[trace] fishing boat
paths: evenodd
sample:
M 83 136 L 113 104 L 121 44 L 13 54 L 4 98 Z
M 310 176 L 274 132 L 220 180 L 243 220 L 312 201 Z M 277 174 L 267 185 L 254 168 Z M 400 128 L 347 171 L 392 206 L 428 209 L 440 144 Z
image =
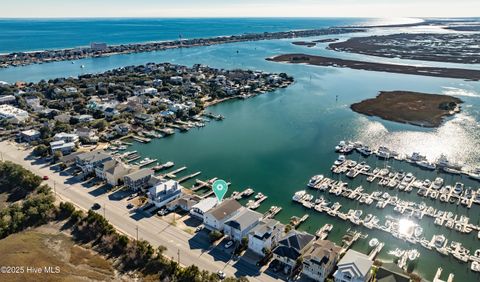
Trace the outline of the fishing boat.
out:
M 369 242 L 369 246 L 372 247 L 376 247 L 379 243 L 379 242 L 377 238 L 372 238 Z

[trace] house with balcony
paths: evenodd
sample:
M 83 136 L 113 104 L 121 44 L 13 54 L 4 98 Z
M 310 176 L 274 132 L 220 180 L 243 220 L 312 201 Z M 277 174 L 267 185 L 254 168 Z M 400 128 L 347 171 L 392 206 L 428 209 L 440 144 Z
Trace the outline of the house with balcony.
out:
M 206 213 L 212 209 L 218 204 L 218 200 L 214 197 L 209 197 L 211 198 L 206 198 L 201 200 L 190 209 L 190 215 L 202 220 L 204 219 L 205 212 Z
M 124 176 L 124 185 L 130 189 L 134 191 L 137 191 L 142 190 L 148 186 L 149 181 L 154 174 L 153 170 L 149 168 L 144 168 L 131 173 Z
M 285 266 L 289 273 L 296 265 L 299 258 L 301 258 L 312 245 L 315 239 L 315 236 L 308 233 L 295 230 L 292 230 L 282 238 L 281 238 L 277 246 L 273 250 L 273 258 L 285 265 Z
M 181 197 L 182 193 L 182 187 L 177 181 L 173 180 L 169 180 L 167 181 L 161 182 L 154 186 L 149 189 L 148 194 L 148 202 L 154 204 L 156 207 L 161 208 L 165 206 L 169 203 Z
M 316 240 L 307 252 L 303 256 L 303 268 L 302 270 L 303 274 L 315 281 L 324 281 L 333 271 L 337 263 L 340 256 L 341 248 L 334 243 L 330 241 L 326 240 Z
M 349 249 L 337 264 L 337 269 L 334 274 L 334 278 L 335 282 L 362 282 L 369 281 L 371 277 L 371 269 L 373 262 L 368 256 L 362 253 Z
M 254 252 L 259 255 L 264 255 L 264 249 L 272 250 L 277 244 L 283 233 L 285 226 L 278 221 L 274 219 L 261 219 L 258 223 L 254 228 L 252 228 L 248 235 L 248 248 Z
M 230 238 L 235 241 L 241 241 L 244 236 L 248 238 L 248 234 L 258 223 L 263 216 L 262 214 L 247 208 L 241 210 L 235 215 L 225 222 L 224 227 L 224 234 Z
M 77 156 L 75 160 L 76 166 L 80 168 L 85 175 L 96 172 L 95 171 L 95 167 L 107 161 L 112 160 L 112 159 L 111 155 L 102 150 L 95 150 L 93 151 L 84 153 Z

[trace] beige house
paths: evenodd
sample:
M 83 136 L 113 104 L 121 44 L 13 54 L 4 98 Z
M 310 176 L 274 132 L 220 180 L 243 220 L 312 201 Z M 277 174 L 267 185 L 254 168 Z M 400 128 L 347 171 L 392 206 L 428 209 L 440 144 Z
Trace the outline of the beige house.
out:
M 334 268 L 336 265 L 340 255 L 341 247 L 337 246 L 333 242 L 326 240 L 316 240 L 313 244 L 308 251 L 304 254 L 303 259 L 303 274 L 316 281 L 323 281 L 332 273 Z
M 106 180 L 108 184 L 112 185 L 113 186 L 117 186 L 120 184 L 120 180 L 124 181 L 123 180 L 124 176 L 128 175 L 129 174 L 138 170 L 138 166 L 131 166 L 119 161 L 115 160 L 107 161 L 104 165 L 104 169 L 102 175 L 102 179 Z

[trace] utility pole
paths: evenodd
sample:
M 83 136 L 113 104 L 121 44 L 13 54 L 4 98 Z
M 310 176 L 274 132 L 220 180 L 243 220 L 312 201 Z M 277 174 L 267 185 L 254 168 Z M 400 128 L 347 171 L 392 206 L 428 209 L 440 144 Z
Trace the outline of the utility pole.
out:
M 103 208 L 103 216 L 106 220 L 106 203 L 104 203 Z
M 136 227 L 136 240 L 138 243 L 138 224 Z
M 56 181 L 54 180 L 53 182 L 54 186 L 53 184 L 54 188 L 54 194 L 56 194 Z
M 178 249 L 177 254 L 177 263 L 180 264 L 180 249 Z

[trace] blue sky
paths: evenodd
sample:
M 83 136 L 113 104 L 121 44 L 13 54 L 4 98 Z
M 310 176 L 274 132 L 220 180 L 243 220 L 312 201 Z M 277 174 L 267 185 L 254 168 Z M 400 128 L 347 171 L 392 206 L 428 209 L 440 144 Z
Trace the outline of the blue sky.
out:
M 0 17 L 130 17 L 402 17 L 457 17 L 480 16 L 480 0 L 343 0 L 222 0 L 179 0 L 175 1 L 153 0 L 1 0 L 0 7 Z

